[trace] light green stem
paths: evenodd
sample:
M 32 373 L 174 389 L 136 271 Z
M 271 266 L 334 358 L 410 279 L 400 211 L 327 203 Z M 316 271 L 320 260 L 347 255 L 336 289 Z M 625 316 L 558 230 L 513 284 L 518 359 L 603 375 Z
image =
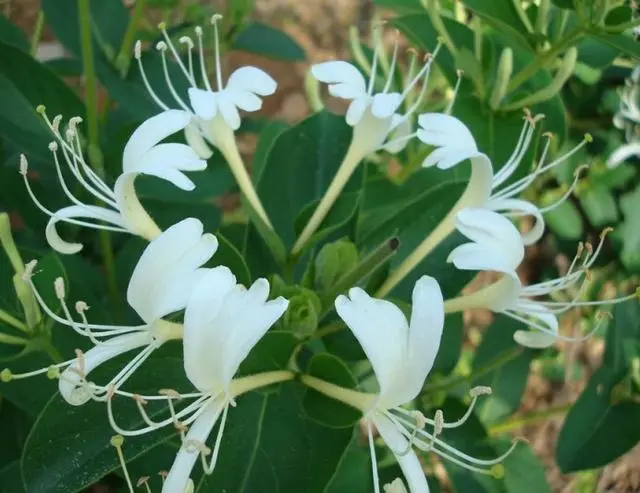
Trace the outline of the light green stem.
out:
M 126 31 L 123 40 L 120 50 L 116 58 L 115 63 L 120 72 L 121 77 L 125 77 L 127 75 L 130 65 L 132 54 L 132 49 L 134 44 L 137 31 L 147 0 L 136 0 L 134 8 Z
M 360 146 L 353 144 L 358 140 L 354 137 L 345 157 L 339 169 L 314 212 L 296 241 L 292 249 L 292 255 L 297 255 L 303 248 L 320 226 L 322 222 L 326 217 L 363 157 Z
M 0 332 L 0 344 L 14 345 L 25 346 L 30 342 L 26 339 L 21 337 L 5 334 Z
M 427 11 L 432 24 L 439 35 L 449 50 L 455 57 L 457 53 L 457 48 L 453 40 L 449 34 L 440 14 L 440 6 L 437 0 L 422 0 L 423 5 Z
M 272 371 L 234 379 L 231 384 L 231 393 L 232 397 L 236 397 L 253 390 L 277 383 L 293 380 L 295 374 L 289 371 Z
M 35 57 L 41 37 L 45 19 L 44 13 L 41 8 L 38 12 L 36 23 L 31 39 L 30 46 L 30 52 L 33 57 Z
M 300 379 L 302 383 L 326 396 L 344 403 L 363 412 L 363 413 L 370 409 L 377 396 L 376 394 L 365 393 L 342 387 L 309 375 L 302 375 Z
M 29 332 L 28 327 L 21 321 L 10 314 L 3 310 L 0 310 L 0 321 L 14 328 L 24 332 Z
M 513 5 L 516 12 L 522 23 L 529 33 L 533 33 L 534 29 L 525 11 L 522 6 L 521 0 L 512 0 Z
M 498 435 L 510 432 L 524 426 L 540 422 L 566 413 L 571 409 L 572 405 L 570 403 L 565 405 L 556 407 L 546 410 L 532 413 L 519 417 L 512 418 L 500 423 L 490 426 L 488 431 L 490 435 Z

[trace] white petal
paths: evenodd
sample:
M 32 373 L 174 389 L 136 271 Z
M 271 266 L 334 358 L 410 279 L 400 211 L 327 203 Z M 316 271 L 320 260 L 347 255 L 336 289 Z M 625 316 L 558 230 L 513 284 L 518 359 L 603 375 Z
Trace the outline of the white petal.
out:
M 69 243 L 62 239 L 57 231 L 57 223 L 69 219 L 90 219 L 98 221 L 104 221 L 118 227 L 125 227 L 121 216 L 116 212 L 106 208 L 90 205 L 83 206 L 73 205 L 57 210 L 54 216 L 50 218 L 45 229 L 45 235 L 48 242 L 51 247 L 60 253 L 67 254 L 74 254 L 82 250 L 83 245 L 79 243 Z
M 222 97 L 222 94 L 218 99 L 218 105 L 220 112 L 223 117 L 225 122 L 232 130 L 236 130 L 240 127 L 241 123 L 241 119 L 238 110 L 234 104 L 233 101 L 226 97 Z
M 192 424 L 186 436 L 185 441 L 179 450 L 170 471 L 165 480 L 162 489 L 162 493 L 180 493 L 188 491 L 188 485 L 195 462 L 199 459 L 199 451 L 188 448 L 189 442 L 195 441 L 202 443 L 206 442 L 211 432 L 223 409 L 225 402 L 220 399 L 210 401 L 206 404 L 207 408 Z
M 350 100 L 359 98 L 363 96 L 363 92 L 362 92 L 360 87 L 351 84 L 345 83 L 339 83 L 335 84 L 330 84 L 328 87 L 328 91 L 330 95 L 340 98 Z
M 211 120 L 216 116 L 218 107 L 217 95 L 211 91 L 204 90 L 192 87 L 188 89 L 188 94 L 191 106 L 197 116 L 205 120 Z
M 474 152 L 478 151 L 476 143 L 470 131 L 463 122 L 452 116 L 440 113 L 425 113 L 419 116 L 418 120 L 421 130 L 418 136 L 424 143 L 438 147 L 452 147 L 468 149 Z
M 205 160 L 210 158 L 212 156 L 213 152 L 202 135 L 197 123 L 191 122 L 185 129 L 185 138 L 188 144 L 196 153 L 200 158 Z
M 370 102 L 368 97 L 365 96 L 358 99 L 353 100 L 350 104 L 347 111 L 346 116 L 346 123 L 351 126 L 357 125 L 361 120 Z
M 170 182 L 181 189 L 189 191 L 195 188 L 193 182 L 181 171 L 200 171 L 206 169 L 207 162 L 201 159 L 192 148 L 184 144 L 173 143 L 159 144 L 139 159 L 135 169 L 131 172 L 152 175 Z
M 273 94 L 277 88 L 277 84 L 275 80 L 265 72 L 257 67 L 245 66 L 234 71 L 229 78 L 226 86 L 227 88 L 238 89 L 251 92 L 261 96 L 265 96 Z
M 552 346 L 556 340 L 556 338 L 549 334 L 535 330 L 517 330 L 513 336 L 515 341 L 522 346 L 534 349 L 543 349 Z
M 262 107 L 262 100 L 254 94 L 248 91 L 236 89 L 224 89 L 222 97 L 226 98 L 230 101 L 237 107 L 245 111 L 252 112 L 260 110 Z
M 520 199 L 503 199 L 499 200 L 490 200 L 487 207 L 495 211 L 499 211 L 503 212 L 514 211 L 520 213 L 519 217 L 530 215 L 534 220 L 534 226 L 527 232 L 521 234 L 525 246 L 531 245 L 537 242 L 543 235 L 545 227 L 544 219 L 539 208 L 530 202 Z
M 349 292 L 349 297 L 341 295 L 336 298 L 335 303 L 336 311 L 357 338 L 372 366 L 379 384 L 381 396 L 393 391 L 396 374 L 404 366 L 407 356 L 408 333 L 409 329 L 407 321 L 401 310 L 391 302 L 372 298 L 360 288 L 352 288 Z
M 607 161 L 607 167 L 611 168 L 615 168 L 622 162 L 632 156 L 640 156 L 640 142 L 633 142 L 628 144 L 623 145 L 611 154 Z
M 151 240 L 158 236 L 161 232 L 159 228 L 143 207 L 138 198 L 135 188 L 135 180 L 139 173 L 132 172 L 130 173 L 125 173 L 119 176 L 114 186 L 114 192 L 116 203 L 121 214 L 121 220 L 125 228 L 132 233 L 140 236 L 148 240 Z M 173 170 L 175 174 L 180 172 Z
M 144 321 L 150 323 L 170 313 L 184 308 L 194 284 L 203 275 L 197 270 L 212 257 L 218 246 L 217 238 L 210 234 L 203 234 L 203 225 L 198 219 L 187 218 L 169 228 L 147 246 L 133 272 L 127 291 L 127 300 Z
M 373 115 L 378 118 L 382 119 L 391 117 L 396 111 L 401 104 L 402 98 L 399 93 L 381 93 L 374 96 L 371 110 Z
M 342 83 L 352 86 L 362 94 L 366 94 L 366 82 L 360 71 L 353 65 L 344 61 L 330 61 L 311 66 L 311 73 L 318 81 L 331 84 Z
M 227 267 L 219 266 L 207 272 L 194 287 L 186 307 L 184 318 L 184 335 L 183 340 L 185 373 L 195 387 L 204 392 L 213 391 L 220 379 L 219 361 L 222 351 L 219 341 L 223 335 L 220 331 L 232 330 L 230 327 L 223 327 L 216 325 L 215 321 L 226 297 L 236 286 L 236 278 Z
M 389 143 L 384 146 L 383 149 L 388 152 L 394 154 L 402 151 L 407 145 L 409 141 L 406 137 L 408 137 L 412 130 L 411 119 L 405 118 L 401 115 L 397 113 L 393 115 L 388 141 Z M 393 142 L 397 140 L 400 142 Z
M 135 130 L 129 139 L 125 147 L 123 154 L 123 172 L 129 171 L 135 167 L 138 158 L 164 139 L 173 134 L 185 128 L 191 119 L 189 113 L 179 110 L 169 110 L 148 119 Z
M 150 332 L 146 331 L 140 331 L 115 337 L 100 345 L 94 347 L 84 353 L 83 359 L 84 377 L 85 377 L 96 368 L 107 361 L 133 349 L 143 346 L 147 346 L 152 342 L 153 338 Z M 59 392 L 66 402 L 75 406 L 79 406 L 89 401 L 92 396 L 83 385 L 83 379 L 79 372 L 79 366 L 77 362 L 67 367 L 61 374 L 59 380 Z
M 404 452 L 409 445 L 407 440 L 397 428 L 390 419 L 379 413 L 375 413 L 373 419 L 377 429 L 386 444 L 393 452 L 407 482 L 410 493 L 429 493 L 429 487 L 421 464 L 414 450 L 410 448 L 407 454 L 400 455 L 400 452 Z

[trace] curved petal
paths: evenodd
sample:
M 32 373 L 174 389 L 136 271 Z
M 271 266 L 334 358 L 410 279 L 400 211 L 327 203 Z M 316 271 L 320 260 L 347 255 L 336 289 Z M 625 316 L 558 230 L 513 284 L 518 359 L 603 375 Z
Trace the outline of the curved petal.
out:
M 124 226 L 127 230 L 148 240 L 152 240 L 161 233 L 160 229 L 139 201 L 135 188 L 135 180 L 139 173 L 132 172 L 120 175 L 116 181 L 114 188 L 114 193 L 116 202 L 121 214 L 121 219 Z
M 617 167 L 620 163 L 632 156 L 640 156 L 640 142 L 633 142 L 622 146 L 617 149 L 611 154 L 606 163 L 608 168 L 613 168 Z
M 409 326 L 408 354 L 401 372 L 396 373 L 396 381 L 391 390 L 379 397 L 378 406 L 388 409 L 408 403 L 418 395 L 434 363 L 440 344 L 444 323 L 444 300 L 438 283 L 434 278 L 427 276 L 422 276 L 416 283 L 413 290 L 411 320 Z
M 353 100 L 350 104 L 347 110 L 346 117 L 346 123 L 351 126 L 355 126 L 361 121 L 366 110 L 369 104 L 369 99 L 367 96 L 363 96 L 363 97 Z
M 183 129 L 189 124 L 191 117 L 187 112 L 180 110 L 169 110 L 148 119 L 138 127 L 133 133 L 125 146 L 123 154 L 123 172 L 127 172 L 134 168 L 137 160 L 140 156 L 144 154 L 161 141 L 171 135 Z
M 189 429 L 184 441 L 177 454 L 169 473 L 164 481 L 162 489 L 162 493 L 182 493 L 188 491 L 188 487 L 191 473 L 196 461 L 199 457 L 199 451 L 189 445 L 193 442 L 205 443 L 209 436 L 225 405 L 225 401 L 221 399 L 213 399 L 206 404 L 207 408 L 202 413 L 193 423 Z
M 496 211 L 507 212 L 514 211 L 518 213 L 518 217 L 525 216 L 531 216 L 534 220 L 534 224 L 532 228 L 525 233 L 520 233 L 525 246 L 531 245 L 537 242 L 543 235 L 545 227 L 544 218 L 539 208 L 530 202 L 520 199 L 501 199 L 499 200 L 490 200 L 486 205 L 487 208 Z
M 393 452 L 407 482 L 410 493 L 429 493 L 429 487 L 421 464 L 414 450 L 410 448 L 406 454 L 400 454 L 408 448 L 409 444 L 407 440 L 390 419 L 379 413 L 374 413 L 373 420 L 377 429 L 386 444 Z
M 217 238 L 210 234 L 203 234 L 203 224 L 195 218 L 187 218 L 169 228 L 149 244 L 141 256 L 133 272 L 127 291 L 127 300 L 145 322 L 150 323 L 170 313 L 184 308 L 195 283 L 203 275 L 199 268 L 212 257 L 218 246 Z
M 383 396 L 392 391 L 396 381 L 396 372 L 400 371 L 404 365 L 407 354 L 407 348 L 409 327 L 406 318 L 400 309 L 391 302 L 370 297 L 366 292 L 359 288 L 352 288 L 349 292 L 349 297 L 342 295 L 338 296 L 335 301 L 335 307 L 338 314 L 347 325 L 359 342 L 373 367 L 380 389 L 380 395 Z
M 45 229 L 45 235 L 48 242 L 51 247 L 60 253 L 65 254 L 75 254 L 82 250 L 83 246 L 81 243 L 73 243 L 67 242 L 61 238 L 57 230 L 57 222 L 64 222 L 69 219 L 89 219 L 108 222 L 117 227 L 125 228 L 121 215 L 116 212 L 106 208 L 90 205 L 80 206 L 75 205 L 65 207 L 56 211 L 54 216 L 50 218 Z
M 363 96 L 363 93 L 358 86 L 346 83 L 339 83 L 335 84 L 329 84 L 328 89 L 329 94 L 335 97 L 343 99 L 350 100 L 357 99 Z
M 373 115 L 378 118 L 382 119 L 391 117 L 396 111 L 402 102 L 401 94 L 393 92 L 395 93 L 384 93 L 376 94 L 373 98 L 372 106 L 371 110 Z
M 211 120 L 217 115 L 218 106 L 217 95 L 213 92 L 192 87 L 188 89 L 188 94 L 191 106 L 197 116 L 205 120 Z
M 245 66 L 239 68 L 232 73 L 227 82 L 226 88 L 237 89 L 247 91 L 262 96 L 272 95 L 277 89 L 277 84 L 275 80 L 264 71 L 256 67 L 250 66 Z
M 421 129 L 417 135 L 423 143 L 439 147 L 449 147 L 463 149 L 467 149 L 471 152 L 478 152 L 477 144 L 470 131 L 464 123 L 453 116 L 440 113 L 423 113 L 418 118 L 418 122 Z
M 543 349 L 552 346 L 557 339 L 553 336 L 543 332 L 532 330 L 516 330 L 513 335 L 514 340 L 519 344 L 525 347 L 535 349 Z
M 394 154 L 400 152 L 405 148 L 409 141 L 407 137 L 411 134 L 412 128 L 411 122 L 409 118 L 405 118 L 401 115 L 396 113 L 392 116 L 392 120 L 388 139 L 388 143 L 383 146 L 383 149 L 388 152 Z
M 213 154 L 213 152 L 202 135 L 199 126 L 195 122 L 191 122 L 185 129 L 185 139 L 189 146 L 195 151 L 199 158 L 204 159 L 209 159 Z
M 366 83 L 365 79 L 359 70 L 353 65 L 344 61 L 330 61 L 313 65 L 311 68 L 311 73 L 318 81 L 326 83 L 335 84 L 340 83 L 349 85 L 353 87 L 363 96 L 366 92 Z
M 77 406 L 83 405 L 90 400 L 91 394 L 83 384 L 85 379 L 93 370 L 107 361 L 133 349 L 143 346 L 147 346 L 152 342 L 153 337 L 149 331 L 140 331 L 115 337 L 103 343 L 92 348 L 83 355 L 83 368 L 84 374 L 80 374 L 80 366 L 78 362 L 73 363 L 62 372 L 59 378 L 59 392 L 66 402 L 72 405 Z
M 240 127 L 241 123 L 241 119 L 238 110 L 234 104 L 232 100 L 227 97 L 222 97 L 221 94 L 218 100 L 218 106 L 221 114 L 223 118 L 226 123 L 231 129 L 235 131 Z
M 228 89 L 223 90 L 224 97 L 228 99 L 237 107 L 245 111 L 252 112 L 260 110 L 262 107 L 262 100 L 254 94 L 248 91 L 236 89 Z
M 219 383 L 218 369 L 219 365 L 218 358 L 224 353 L 218 342 L 220 338 L 216 331 L 229 331 L 230 327 L 221 327 L 215 323 L 216 319 L 226 297 L 236 286 L 236 279 L 229 269 L 221 266 L 209 270 L 194 287 L 185 309 L 184 322 L 184 335 L 183 340 L 185 373 L 194 386 L 203 392 L 212 392 Z

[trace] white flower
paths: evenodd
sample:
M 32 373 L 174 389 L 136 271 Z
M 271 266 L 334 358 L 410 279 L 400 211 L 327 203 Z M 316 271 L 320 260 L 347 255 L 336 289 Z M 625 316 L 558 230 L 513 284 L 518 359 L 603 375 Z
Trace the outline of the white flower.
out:
M 615 168 L 622 162 L 628 159 L 629 157 L 634 156 L 640 157 L 640 141 L 636 142 L 632 142 L 621 146 L 612 153 L 607 160 L 607 167 L 611 168 Z
M 163 493 L 179 492 L 184 490 L 196 460 L 206 449 L 205 443 L 216 422 L 221 419 L 218 433 L 210 463 L 204 467 L 209 475 L 214 469 L 226 420 L 229 405 L 235 405 L 234 399 L 237 394 L 232 381 L 241 363 L 259 340 L 287 309 L 288 301 L 281 297 L 267 302 L 270 284 L 264 279 L 258 279 L 248 290 L 236 282 L 235 276 L 225 267 L 217 267 L 206 273 L 194 289 L 186 307 L 184 323 L 184 365 L 188 378 L 201 393 L 190 417 L 184 420 L 184 424 L 192 423 L 163 486 Z
M 79 243 L 69 243 L 62 239 L 57 230 L 57 223 L 62 222 L 104 230 L 133 233 L 151 241 L 161 233 L 160 229 L 142 206 L 136 194 L 134 185 L 136 177 L 141 174 L 151 175 L 165 180 L 184 190 L 193 190 L 195 185 L 182 171 L 196 171 L 205 169 L 206 165 L 189 146 L 176 143 L 160 143 L 163 139 L 185 128 L 189 121 L 188 113 L 180 111 L 166 111 L 147 120 L 136 129 L 126 144 L 122 158 L 123 172 L 117 179 L 112 190 L 89 166 L 83 156 L 77 124 L 82 120 L 78 117 L 72 118 L 64 135 L 60 131 L 61 116 L 57 116 L 51 123 L 42 108 L 38 108 L 56 139 L 49 147 L 52 152 L 60 184 L 69 200 L 74 204 L 53 212 L 43 206 L 32 191 L 27 175 L 28 167 L 26 157 L 21 156 L 20 170 L 29 194 L 38 208 L 51 217 L 46 228 L 46 236 L 51 247 L 63 254 L 73 254 L 81 250 L 83 245 Z M 67 184 L 59 158 L 60 153 L 69 170 L 77 182 L 96 199 L 103 202 L 105 207 L 85 203 L 76 198 L 72 191 L 76 186 Z
M 522 234 L 525 245 L 531 245 L 540 239 L 544 231 L 544 220 L 542 214 L 553 209 L 562 203 L 570 196 L 578 182 L 579 172 L 576 172 L 574 181 L 563 196 L 553 204 L 540 208 L 528 201 L 516 198 L 523 191 L 540 175 L 565 162 L 591 139 L 589 135 L 578 145 L 568 152 L 550 163 L 544 164 L 550 142 L 550 133 L 538 164 L 532 172 L 508 185 L 505 185 L 520 165 L 528 149 L 535 131 L 535 124 L 541 117 L 525 116 L 525 123 L 513 152 L 507 162 L 495 174 L 490 159 L 478 150 L 474 137 L 464 123 L 452 116 L 438 113 L 426 113 L 421 115 L 418 120 L 420 128 L 416 134 L 421 141 L 437 148 L 423 161 L 423 166 L 427 167 L 436 165 L 441 169 L 448 169 L 467 159 L 471 160 L 472 174 L 467 189 L 454 207 L 454 213 L 464 207 L 480 207 L 500 212 L 510 217 L 530 216 L 535 220 L 531 230 Z
M 522 284 L 515 270 L 517 258 L 523 259 L 522 253 L 514 254 L 520 246 L 513 233 L 503 236 L 501 241 L 485 243 L 483 238 L 461 221 L 458 225 L 458 230 L 474 242 L 467 245 L 476 247 L 477 255 L 461 253 L 454 250 L 449 258 L 457 257 L 458 262 L 454 261 L 457 268 L 467 270 L 503 272 L 504 276 L 494 283 L 476 292 L 446 301 L 445 308 L 447 312 L 455 312 L 472 308 L 485 308 L 505 315 L 534 329 L 529 331 L 519 330 L 514 333 L 514 340 L 524 346 L 534 348 L 543 348 L 551 346 L 556 340 L 575 341 L 585 340 L 601 327 L 596 323 L 593 330 L 585 336 L 575 337 L 562 336 L 559 332 L 559 315 L 575 307 L 604 305 L 617 303 L 634 298 L 635 294 L 611 300 L 593 301 L 581 301 L 580 299 L 588 284 L 589 270 L 595 261 L 601 250 L 607 230 L 602 233 L 600 241 L 595 250 L 588 244 L 584 246 L 580 244 L 578 251 L 566 274 L 560 277 L 526 286 Z M 474 216 L 469 214 L 469 210 L 463 210 L 463 219 L 473 220 Z M 567 301 L 554 301 L 561 298 Z
M 164 316 L 185 308 L 189 295 L 208 270 L 201 267 L 214 255 L 218 245 L 217 239 L 211 234 L 203 234 L 203 225 L 198 219 L 188 218 L 169 228 L 149 244 L 141 256 L 133 272 L 127 291 L 127 301 L 143 321 L 143 325 L 133 326 L 101 325 L 88 323 L 85 312 L 90 308 L 83 302 L 76 302 L 76 310 L 82 321 L 74 321 L 66 304 L 63 278 L 56 279 L 56 294 L 61 303 L 64 317 L 58 316 L 47 306 L 31 280 L 35 262 L 30 263 L 25 278 L 30 284 L 38 301 L 46 313 L 57 322 L 71 328 L 92 341 L 95 346 L 72 360 L 56 365 L 57 368 L 65 368 L 59 376 L 59 389 L 63 398 L 72 405 L 80 405 L 92 398 L 101 399 L 108 392 L 115 392 L 126 380 L 150 355 L 156 349 L 168 340 L 182 338 L 183 325 L 163 320 Z M 108 384 L 99 386 L 86 380 L 89 373 L 107 361 L 122 354 L 143 347 L 141 351 L 126 364 Z M 44 369 L 30 374 L 44 373 L 50 369 Z
M 349 297 L 339 296 L 335 302 L 336 310 L 358 340 L 373 368 L 379 385 L 379 394 L 351 403 L 363 411 L 368 430 L 375 493 L 380 491 L 372 432 L 372 424 L 376 427 L 382 438 L 394 454 L 403 472 L 410 493 L 427 493 L 429 489 L 422 467 L 412 446 L 424 451 L 432 451 L 472 470 L 481 470 L 473 465 L 492 465 L 502 459 L 485 461 L 469 457 L 437 438 L 443 429 L 458 426 L 470 415 L 471 410 L 460 420 L 454 423 L 445 423 L 439 411 L 434 420 L 429 420 L 417 411 L 409 411 L 400 407 L 413 401 L 419 394 L 436 358 L 444 325 L 444 311 L 442 295 L 437 280 L 424 275 L 415 285 L 413 292 L 411 318 L 408 322 L 401 310 L 390 302 L 373 298 L 359 288 L 350 289 Z M 423 430 L 426 423 L 434 427 L 434 433 L 429 433 Z M 475 398 L 485 391 L 476 390 L 471 408 L 475 403 Z
M 159 27 L 165 40 L 155 46 L 161 54 L 166 84 L 176 104 L 185 112 L 190 115 L 190 122 L 185 129 L 186 140 L 200 157 L 207 159 L 212 155 L 211 145 L 219 149 L 225 158 L 243 194 L 265 224 L 271 227 L 269 219 L 253 186 L 237 147 L 234 134 L 241 124 L 240 110 L 251 112 L 261 109 L 262 103 L 260 96 L 272 95 L 276 90 L 277 84 L 264 70 L 251 66 L 240 67 L 231 74 L 225 85 L 222 76 L 219 48 L 218 21 L 223 17 L 217 13 L 211 20 L 215 33 L 215 57 L 216 89 L 214 90 L 209 80 L 204 57 L 202 28 L 198 26 L 195 30 L 198 45 L 200 78 L 204 87 L 198 87 L 198 79 L 194 71 L 193 40 L 187 36 L 182 36 L 178 42 L 187 46 L 188 56 L 187 66 L 182 60 L 176 47 L 168 36 L 164 22 Z M 189 104 L 179 95 L 172 82 L 168 67 L 166 54 L 166 50 L 170 50 L 177 65 L 189 84 L 188 95 Z M 142 63 L 141 43 L 137 41 L 134 52 L 145 85 L 149 94 L 156 104 L 165 110 L 171 107 L 161 100 L 150 85 Z
M 625 131 L 625 136 L 627 144 L 621 146 L 611 154 L 606 163 L 609 168 L 614 168 L 627 159 L 632 156 L 640 156 L 640 145 L 638 132 L 640 124 L 640 66 L 637 66 L 633 71 L 630 78 L 625 81 L 625 86 L 620 93 L 620 104 L 618 112 L 614 115 L 613 122 L 616 127 Z

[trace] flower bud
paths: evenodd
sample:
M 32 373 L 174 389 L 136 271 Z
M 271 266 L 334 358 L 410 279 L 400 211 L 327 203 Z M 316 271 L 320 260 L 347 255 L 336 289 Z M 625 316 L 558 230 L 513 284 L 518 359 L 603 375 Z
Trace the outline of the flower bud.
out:
M 500 56 L 493 89 L 490 100 L 490 107 L 494 110 L 498 108 L 501 102 L 507 94 L 507 89 L 513 70 L 513 52 L 511 48 L 505 47 Z
M 335 242 L 327 244 L 320 250 L 315 262 L 315 286 L 321 291 L 325 291 L 331 289 L 335 282 L 357 265 L 359 259 L 358 250 L 352 242 L 342 239 Z

